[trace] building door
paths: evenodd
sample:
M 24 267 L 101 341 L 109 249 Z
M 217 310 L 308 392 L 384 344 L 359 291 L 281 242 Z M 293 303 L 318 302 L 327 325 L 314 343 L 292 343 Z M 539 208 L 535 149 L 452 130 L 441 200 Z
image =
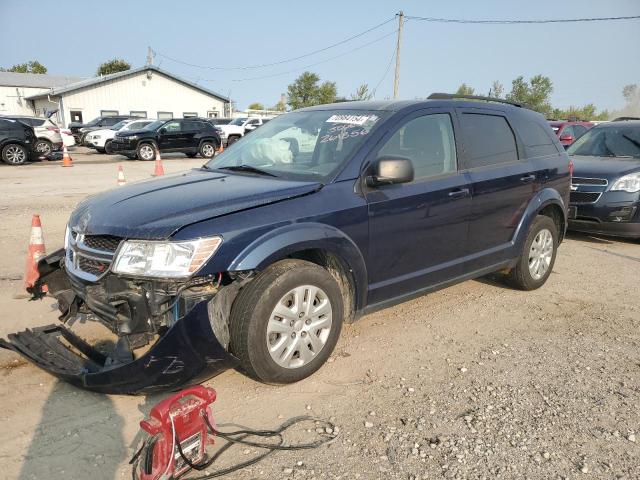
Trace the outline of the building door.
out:
M 70 112 L 71 122 L 80 123 L 84 122 L 83 121 L 82 111 L 75 110 L 71 110 Z

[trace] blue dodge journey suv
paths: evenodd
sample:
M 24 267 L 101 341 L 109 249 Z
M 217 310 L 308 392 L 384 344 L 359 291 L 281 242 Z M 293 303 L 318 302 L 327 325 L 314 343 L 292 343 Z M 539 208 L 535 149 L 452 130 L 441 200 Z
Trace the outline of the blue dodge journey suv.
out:
M 312 374 L 326 361 L 335 346 L 343 324 L 368 313 L 462 281 L 498 271 L 514 287 L 527 291 L 542 286 L 549 277 L 566 228 L 571 166 L 567 154 L 541 115 L 515 104 L 479 96 L 466 100 L 445 94 L 434 94 L 425 101 L 354 102 L 317 106 L 282 115 L 252 133 L 200 168 L 133 184 L 90 197 L 78 205 L 68 223 L 64 248 L 39 261 L 39 282 L 29 291 L 38 299 L 47 293 L 57 298 L 62 322 L 13 334 L 0 343 L 53 374 L 83 388 L 108 393 L 141 393 L 178 388 L 187 383 L 201 381 L 232 366 L 268 384 L 295 382 Z M 78 318 L 97 320 L 113 340 L 113 349 L 95 348 L 70 328 Z

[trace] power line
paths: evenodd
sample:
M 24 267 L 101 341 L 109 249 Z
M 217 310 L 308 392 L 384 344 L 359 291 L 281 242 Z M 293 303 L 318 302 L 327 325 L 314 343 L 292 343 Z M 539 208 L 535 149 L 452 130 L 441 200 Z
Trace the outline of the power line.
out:
M 262 79 L 275 77 L 297 72 L 314 66 L 319 65 L 350 54 L 387 38 L 397 33 L 397 29 L 393 31 L 364 44 L 360 46 L 321 61 L 291 70 L 268 75 L 254 77 L 235 79 L 230 80 L 234 82 L 238 82 Z
M 394 46 L 394 48 L 392 52 L 392 54 L 385 70 L 383 75 L 376 85 L 374 89 L 372 91 L 372 96 L 374 99 L 378 89 L 387 76 L 396 54 L 396 50 Z
M 520 20 L 485 20 L 463 19 L 452 19 L 432 17 L 406 16 L 407 19 L 421 21 L 443 23 L 477 24 L 538 24 L 561 23 L 595 22 L 640 19 L 640 15 L 636 16 L 599 17 L 585 18 L 563 19 Z
M 328 50 L 346 43 L 358 38 L 387 24 L 395 19 L 395 16 L 377 25 L 357 34 L 338 42 L 302 55 L 270 63 L 243 66 L 225 67 L 200 65 L 187 62 L 168 56 L 160 52 L 155 51 L 156 54 L 169 60 L 177 63 L 192 67 L 206 69 L 222 71 L 239 70 L 244 70 L 262 68 L 284 64 L 305 58 Z

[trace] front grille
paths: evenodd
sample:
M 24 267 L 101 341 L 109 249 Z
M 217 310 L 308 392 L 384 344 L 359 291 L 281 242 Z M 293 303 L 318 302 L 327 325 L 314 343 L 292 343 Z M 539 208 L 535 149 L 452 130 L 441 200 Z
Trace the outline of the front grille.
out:
M 66 269 L 74 276 L 86 281 L 94 282 L 98 280 L 108 272 L 116 251 L 122 239 L 118 237 L 106 235 L 87 235 L 71 230 L 67 239 L 68 247 L 65 264 Z
M 597 185 L 604 186 L 608 185 L 608 180 L 599 178 L 579 177 L 572 177 L 572 185 Z
M 579 192 L 575 191 L 570 193 L 570 203 L 594 203 L 598 200 L 601 195 L 601 192 Z
M 88 235 L 84 237 L 84 243 L 87 247 L 108 252 L 115 252 L 117 249 L 122 239 L 118 237 L 106 235 Z
M 104 274 L 108 269 L 111 262 L 99 261 L 87 258 L 82 256 L 78 256 L 78 264 L 79 268 L 83 271 L 91 274 L 98 277 Z

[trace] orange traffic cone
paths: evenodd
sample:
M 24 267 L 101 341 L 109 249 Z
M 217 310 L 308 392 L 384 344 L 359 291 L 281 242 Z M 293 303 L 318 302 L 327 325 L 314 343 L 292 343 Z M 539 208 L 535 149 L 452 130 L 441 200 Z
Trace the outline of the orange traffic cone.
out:
M 123 168 L 120 164 L 118 167 L 117 180 L 117 184 L 118 186 L 122 186 L 126 184 L 126 180 L 124 174 Z
M 34 286 L 39 277 L 39 274 L 37 264 L 40 259 L 45 256 L 45 248 L 40 217 L 38 214 L 33 214 L 32 221 L 31 231 L 25 270 L 24 283 L 25 288 L 30 288 Z
M 156 152 L 155 167 L 154 174 L 151 176 L 160 176 L 164 175 L 164 170 L 159 151 Z
M 219 147 L 218 152 L 219 154 L 224 152 L 224 147 L 222 143 L 221 143 Z
M 62 166 L 65 167 L 72 167 L 72 160 L 69 154 L 66 146 L 64 146 L 63 149 L 63 159 Z

